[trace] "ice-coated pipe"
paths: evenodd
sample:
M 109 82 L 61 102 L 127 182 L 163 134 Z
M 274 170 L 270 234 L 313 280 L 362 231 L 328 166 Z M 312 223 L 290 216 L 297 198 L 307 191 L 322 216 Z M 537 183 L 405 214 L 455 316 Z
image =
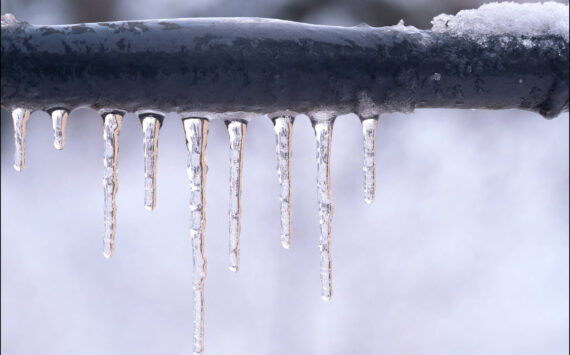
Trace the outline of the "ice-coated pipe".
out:
M 208 18 L 132 21 L 52 26 L 37 26 L 15 20 L 10 14 L 2 18 L 1 39 L 1 105 L 9 109 L 20 107 L 46 110 L 56 106 L 72 109 L 83 105 L 97 109 L 112 107 L 128 111 L 151 110 L 166 112 L 200 111 L 215 112 L 242 111 L 262 114 L 287 109 L 302 113 L 322 107 L 342 113 L 357 111 L 362 96 L 385 112 L 410 111 L 417 107 L 508 109 L 516 108 L 534 111 L 551 118 L 568 109 L 569 89 L 568 40 L 552 33 L 534 36 L 490 35 L 482 39 L 416 29 L 402 25 L 376 28 L 365 25 L 350 27 L 325 26 L 256 18 Z

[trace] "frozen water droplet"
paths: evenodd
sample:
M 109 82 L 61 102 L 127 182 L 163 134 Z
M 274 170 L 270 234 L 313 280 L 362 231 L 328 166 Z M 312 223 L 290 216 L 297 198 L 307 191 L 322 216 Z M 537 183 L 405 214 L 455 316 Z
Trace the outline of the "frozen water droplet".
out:
M 291 161 L 291 133 L 294 116 L 279 116 L 274 119 L 274 128 L 276 136 L 277 170 L 280 186 L 280 212 L 281 234 L 281 243 L 284 248 L 289 249 L 291 245 L 291 183 L 290 179 Z
M 435 73 L 431 76 L 430 77 L 431 80 L 437 81 L 441 80 L 441 74 L 436 72 L 437 73 Z
M 103 184 L 104 192 L 104 236 L 103 240 L 104 248 L 103 253 L 104 257 L 108 259 L 112 257 L 114 252 L 114 244 L 116 228 L 116 195 L 118 188 L 118 182 L 117 178 L 118 172 L 118 155 L 119 147 L 118 142 L 121 125 L 124 113 L 115 111 L 113 112 L 103 112 L 104 126 L 103 138 L 104 142 L 104 160 L 103 158 L 104 170 Z
M 194 312 L 193 331 L 193 350 L 194 354 L 201 354 L 204 346 L 203 340 L 204 332 L 204 286 L 207 269 L 207 261 L 204 249 L 205 209 L 206 205 L 205 190 L 207 167 L 205 156 L 207 142 L 208 126 L 208 120 L 197 118 L 188 118 L 183 120 L 188 151 L 187 168 L 188 177 L 190 182 L 190 233 L 192 245 L 193 257 L 193 308 Z
M 54 132 L 54 147 L 59 150 L 61 150 L 64 148 L 65 140 L 65 131 L 68 118 L 69 114 L 69 111 L 62 109 L 54 109 L 50 113 L 52 120 L 52 124 Z
M 230 185 L 229 208 L 229 247 L 230 259 L 229 270 L 236 272 L 239 268 L 239 254 L 240 232 L 241 204 L 241 179 L 242 167 L 243 149 L 246 132 L 246 123 L 243 121 L 235 120 L 226 122 L 230 143 Z
M 139 115 L 143 129 L 144 170 L 144 205 L 147 210 L 151 211 L 155 208 L 156 202 L 156 175 L 158 151 L 158 142 L 159 132 L 161 125 L 161 120 L 154 115 L 142 113 L 144 114 Z
M 12 116 L 14 127 L 15 150 L 14 157 L 14 164 L 13 166 L 16 171 L 22 171 L 25 166 L 25 139 L 27 126 L 27 122 L 29 118 L 30 114 L 30 110 L 25 109 L 21 108 L 17 108 L 12 111 Z
M 370 204 L 373 202 L 375 195 L 375 169 L 376 133 L 378 119 L 373 118 L 371 119 L 366 119 L 362 120 L 363 145 L 364 157 L 363 171 L 364 173 L 364 198 L 366 203 Z
M 321 295 L 324 300 L 329 300 L 332 296 L 332 277 L 331 242 L 331 227 L 333 208 L 330 181 L 330 152 L 334 114 L 326 112 L 318 112 L 310 114 L 316 136 L 317 148 L 316 161 L 317 159 L 317 192 L 319 213 L 320 235 L 319 241 L 320 261 Z

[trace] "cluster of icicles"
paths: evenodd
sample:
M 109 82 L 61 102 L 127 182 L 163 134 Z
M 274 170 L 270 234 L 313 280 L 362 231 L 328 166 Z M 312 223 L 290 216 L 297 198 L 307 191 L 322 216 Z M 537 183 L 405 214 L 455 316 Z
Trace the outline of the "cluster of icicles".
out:
M 207 169 L 205 156 L 209 119 L 201 117 L 183 117 L 183 122 L 188 152 L 187 171 L 190 182 L 190 231 L 193 255 L 193 289 L 194 327 L 193 338 L 194 354 L 200 354 L 203 350 L 204 314 L 204 285 L 206 274 L 206 259 L 204 251 L 205 207 L 205 186 Z M 320 234 L 319 238 L 321 295 L 325 301 L 332 297 L 331 258 L 331 223 L 333 210 L 330 183 L 330 148 L 335 114 L 330 111 L 317 111 L 309 114 L 315 131 L 317 146 L 317 186 Z M 104 123 L 104 175 L 103 179 L 104 195 L 104 224 L 103 253 L 106 259 L 113 256 L 116 227 L 116 195 L 118 187 L 118 139 L 124 112 L 119 110 L 100 110 Z M 247 124 L 246 120 L 232 119 L 226 121 L 230 146 L 229 250 L 229 269 L 235 272 L 239 269 L 240 218 L 241 212 L 241 179 L 243 152 Z M 276 137 L 277 170 L 280 186 L 281 243 L 284 248 L 289 249 L 291 245 L 291 131 L 296 112 L 286 111 L 269 117 L 273 120 Z M 144 163 L 144 207 L 151 212 L 156 205 L 156 174 L 158 138 L 164 115 L 154 112 L 139 113 L 143 131 Z M 361 119 L 362 124 L 364 156 L 364 198 L 367 203 L 372 203 L 375 192 L 375 140 L 377 117 Z M 15 135 L 14 169 L 21 172 L 25 163 L 25 149 L 24 144 L 27 121 L 30 115 L 30 110 L 19 108 L 12 111 Z M 65 141 L 65 129 L 69 113 L 67 109 L 55 109 L 48 112 L 51 116 L 54 130 L 54 145 L 56 149 L 63 149 Z

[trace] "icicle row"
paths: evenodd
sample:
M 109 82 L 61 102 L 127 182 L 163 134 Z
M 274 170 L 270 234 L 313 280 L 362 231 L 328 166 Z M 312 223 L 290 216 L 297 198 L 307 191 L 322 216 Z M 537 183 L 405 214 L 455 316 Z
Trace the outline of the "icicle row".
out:
M 378 120 L 374 118 L 362 120 L 363 146 L 364 160 L 363 164 L 364 180 L 364 199 L 366 203 L 370 204 L 374 201 L 375 195 L 375 172 L 376 168 L 375 164 L 376 138 L 376 132 Z
M 158 142 L 159 132 L 161 124 L 160 120 L 153 116 L 149 115 L 141 115 L 141 121 L 143 129 L 144 168 L 144 205 L 147 210 L 150 211 L 154 210 L 156 203 L 156 175 L 158 152 Z
M 104 246 L 103 253 L 104 257 L 108 259 L 112 257 L 114 252 L 114 244 L 116 228 L 116 195 L 118 188 L 118 179 L 117 181 L 118 168 L 119 134 L 123 117 L 120 113 L 114 112 L 112 113 L 103 113 L 104 125 L 104 131 L 103 135 L 104 145 L 104 175 L 103 179 L 104 195 L 104 235 L 103 242 Z
M 281 235 L 281 240 L 282 246 L 286 249 L 290 248 L 292 240 L 291 233 L 292 229 L 291 224 L 291 182 L 290 178 L 291 162 L 291 133 L 293 120 L 293 116 L 281 116 L 274 119 L 274 128 L 276 136 L 277 170 L 280 186 L 280 213 Z
M 207 167 L 205 156 L 207 142 L 208 126 L 208 121 L 204 119 L 194 118 L 183 119 L 188 152 L 187 167 L 187 171 L 190 183 L 190 234 L 192 243 L 193 259 L 193 307 L 194 311 L 193 332 L 193 350 L 194 354 L 202 354 L 204 346 L 204 286 L 207 269 L 207 262 L 204 250 L 205 209 L 206 205 L 205 190 Z
M 230 185 L 229 208 L 229 251 L 230 257 L 229 270 L 236 272 L 239 268 L 239 255 L 240 233 L 241 205 L 241 182 L 242 166 L 243 150 L 246 132 L 246 124 L 244 121 L 226 121 L 230 143 Z
M 319 242 L 320 260 L 321 295 L 324 300 L 329 300 L 332 296 L 332 275 L 331 244 L 331 228 L 333 208 L 330 181 L 330 153 L 333 123 L 334 115 L 323 112 L 319 112 L 311 115 L 317 143 L 317 189 L 319 216 L 320 232 Z
M 65 131 L 69 113 L 66 109 L 56 109 L 50 112 L 54 134 L 54 147 L 59 150 L 63 150 L 65 143 Z
M 30 111 L 26 109 L 21 108 L 17 108 L 12 111 L 12 116 L 14 127 L 15 150 L 14 157 L 14 162 L 13 166 L 16 171 L 22 171 L 25 166 L 25 139 L 26 135 L 27 123 L 30 115 Z

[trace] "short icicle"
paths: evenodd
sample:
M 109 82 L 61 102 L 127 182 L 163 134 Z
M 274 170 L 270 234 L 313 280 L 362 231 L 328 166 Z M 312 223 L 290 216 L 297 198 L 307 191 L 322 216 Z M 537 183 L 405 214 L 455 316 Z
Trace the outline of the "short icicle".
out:
M 204 347 L 204 286 L 207 269 L 207 262 L 204 250 L 205 206 L 206 208 L 205 189 L 207 168 L 205 154 L 207 142 L 208 126 L 208 120 L 199 118 L 185 118 L 183 122 L 185 133 L 188 152 L 187 167 L 187 171 L 190 183 L 190 232 L 193 256 L 193 308 L 194 312 L 193 331 L 193 354 L 202 354 Z
M 104 145 L 104 175 L 103 179 L 104 195 L 104 236 L 103 240 L 104 248 L 103 253 L 104 257 L 108 259 L 112 257 L 114 252 L 114 247 L 116 227 L 116 195 L 118 187 L 118 182 L 117 178 L 118 170 L 119 134 L 124 113 L 116 111 L 110 112 L 103 112 L 102 116 L 104 120 L 104 131 L 103 135 Z
M 230 185 L 229 208 L 229 246 L 230 260 L 229 269 L 234 272 L 238 271 L 239 267 L 240 228 L 241 210 L 241 182 L 243 150 L 246 132 L 246 122 L 238 120 L 226 121 L 230 144 Z
M 331 248 L 331 228 L 333 208 L 330 181 L 330 155 L 333 123 L 334 119 L 334 113 L 327 111 L 321 111 L 310 114 L 316 136 L 317 148 L 316 161 L 317 159 L 317 191 L 319 215 L 320 233 L 319 243 L 320 259 L 321 295 L 324 301 L 329 301 L 332 296 L 332 271 Z
M 150 211 L 154 210 L 156 203 L 156 175 L 158 152 L 158 138 L 162 120 L 162 116 L 158 116 L 154 114 L 143 114 L 139 115 L 143 130 L 144 169 L 144 205 L 146 210 Z
M 55 109 L 50 111 L 54 133 L 54 147 L 59 150 L 63 150 L 65 143 L 65 134 L 66 126 L 69 114 L 69 111 L 64 109 Z
M 291 233 L 292 229 L 291 224 L 291 183 L 290 179 L 291 161 L 291 134 L 294 117 L 291 115 L 283 115 L 277 117 L 273 120 L 276 137 L 277 166 L 277 170 L 280 186 L 280 213 L 281 235 L 281 244 L 286 249 L 290 249 L 292 240 Z
M 27 126 L 27 122 L 29 118 L 30 114 L 30 110 L 25 109 L 21 108 L 17 108 L 12 111 L 12 116 L 14 127 L 15 150 L 14 157 L 14 162 L 13 166 L 16 171 L 22 171 L 25 166 L 25 139 Z
M 371 204 L 374 200 L 375 196 L 375 176 L 376 164 L 375 160 L 376 142 L 376 133 L 378 120 L 375 118 L 368 118 L 366 119 L 362 119 L 363 147 L 364 158 L 363 162 L 364 184 L 364 199 L 367 204 Z

